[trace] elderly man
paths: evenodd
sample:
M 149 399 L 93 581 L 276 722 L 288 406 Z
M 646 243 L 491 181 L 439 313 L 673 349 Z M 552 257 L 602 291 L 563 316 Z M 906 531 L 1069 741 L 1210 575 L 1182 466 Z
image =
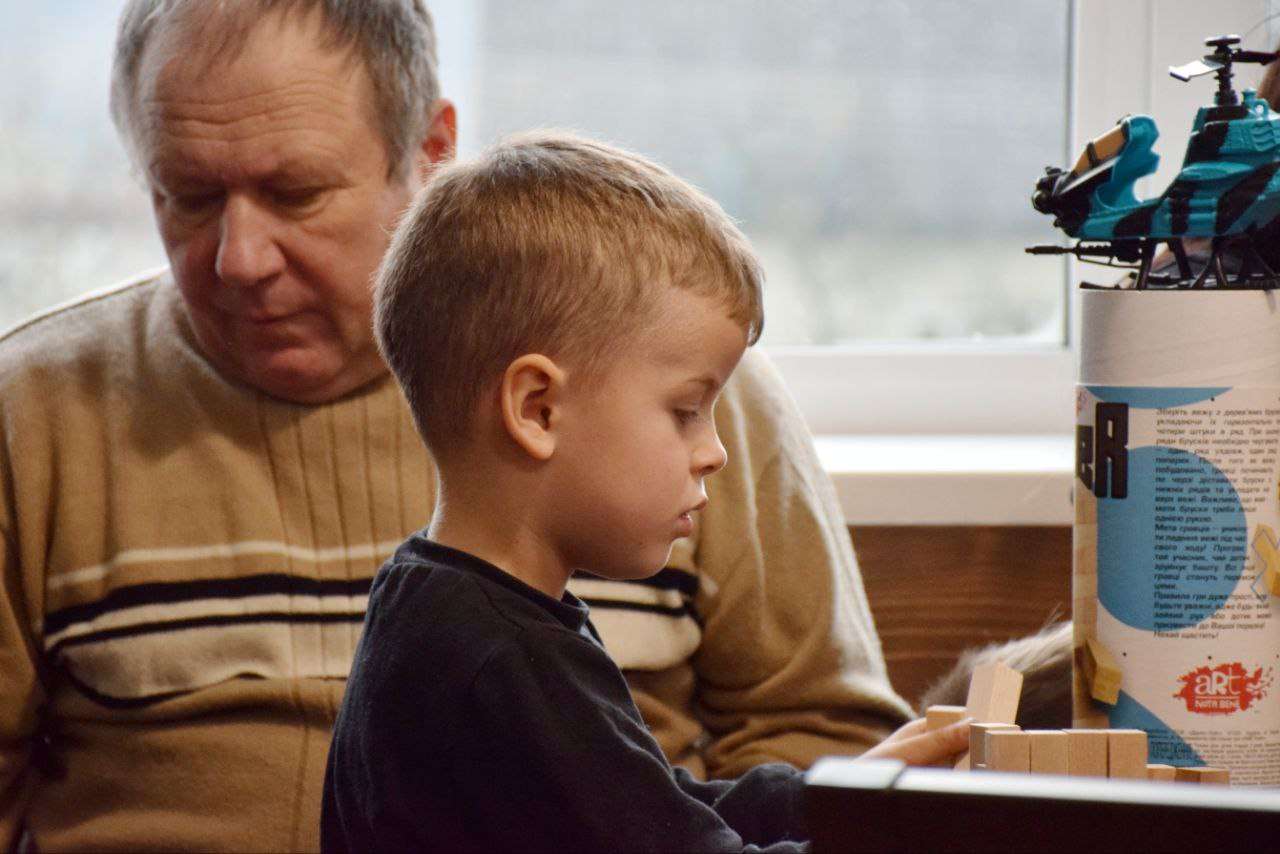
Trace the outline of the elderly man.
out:
M 329 732 L 353 655 L 372 575 L 397 542 L 429 520 L 434 501 L 434 470 L 374 346 L 370 329 L 370 281 L 399 212 L 455 142 L 455 108 L 437 92 L 432 22 L 418 0 L 133 0 L 123 14 L 114 69 L 112 112 L 147 183 L 170 270 L 37 317 L 0 339 L 0 847 L 24 831 L 40 848 L 314 849 Z M 575 579 L 664 751 L 700 774 L 731 775 L 767 759 L 806 764 L 821 754 L 859 751 L 904 719 L 908 709 L 890 687 L 844 528 L 803 426 L 771 368 L 756 354 L 745 361 L 716 414 L 730 466 L 710 482 L 711 506 L 661 575 L 640 584 Z

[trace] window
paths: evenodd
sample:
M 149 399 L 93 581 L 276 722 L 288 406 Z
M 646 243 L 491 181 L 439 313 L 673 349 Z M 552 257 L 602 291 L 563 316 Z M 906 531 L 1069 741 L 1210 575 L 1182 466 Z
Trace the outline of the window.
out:
M 1069 5 L 1061 0 L 877 3 L 828 0 L 781 3 L 760 0 L 655 0 L 644 4 L 548 0 L 532 16 L 523 0 L 465 0 L 470 18 L 467 85 L 455 93 L 464 121 L 463 150 L 515 130 L 541 125 L 576 128 L 650 154 L 709 191 L 743 226 L 764 259 L 767 272 L 765 346 L 852 344 L 880 340 L 997 339 L 1063 345 L 1066 329 L 1061 266 L 1025 255 L 1021 248 L 1043 233 L 1043 224 L 1027 203 L 1030 186 L 1045 163 L 1062 161 L 1066 147 Z
M 532 17 L 518 0 L 435 2 L 442 37 L 445 83 L 461 109 L 463 151 L 505 132 L 541 125 L 575 127 L 651 154 L 712 193 L 741 223 L 763 257 L 768 275 L 764 340 L 816 432 L 1050 432 L 1070 418 L 1065 265 L 1023 254 L 1023 246 L 1053 236 L 1028 203 L 1031 188 L 1043 165 L 1066 159 L 1072 5 L 1064 0 L 940 4 L 917 0 L 889 4 L 822 0 L 782 4 L 752 0 L 659 0 L 643 4 L 549 0 Z M 994 419 L 991 396 L 1033 398 L 1019 412 Z M 468 45 L 449 59 L 449 44 Z
M 765 260 L 768 278 L 764 339 L 817 432 L 1064 432 L 1070 419 L 1069 281 L 1075 276 L 1053 259 L 1025 256 L 1023 246 L 1059 237 L 1027 201 L 1035 179 L 1045 164 L 1065 164 L 1082 144 L 1125 112 L 1154 111 L 1168 142 L 1184 130 L 1204 87 L 1169 89 L 1154 69 L 1195 56 L 1201 37 L 1222 29 L 1246 30 L 1270 12 L 1276 0 L 1243 0 L 1206 4 L 1188 0 L 1119 4 L 1093 0 L 976 0 L 971 3 L 725 0 L 654 0 L 648 4 L 590 0 L 430 0 L 439 25 L 444 89 L 459 105 L 464 155 L 504 132 L 535 126 L 572 127 L 650 154 L 706 189 L 740 220 Z M 0 32 L 0 290 L 0 328 L 34 311 L 164 262 L 143 190 L 130 173 L 105 111 L 111 43 L 121 2 L 6 3 Z M 1181 152 L 1165 146 L 1160 186 Z M 1262 47 L 1273 35 L 1270 23 L 1253 34 L 1250 47 Z
M 141 185 L 131 177 L 126 159 L 107 114 L 107 94 L 112 44 L 120 3 L 58 1 L 47 3 L 4 2 L 0 7 L 0 329 L 5 329 L 34 312 L 165 262 Z

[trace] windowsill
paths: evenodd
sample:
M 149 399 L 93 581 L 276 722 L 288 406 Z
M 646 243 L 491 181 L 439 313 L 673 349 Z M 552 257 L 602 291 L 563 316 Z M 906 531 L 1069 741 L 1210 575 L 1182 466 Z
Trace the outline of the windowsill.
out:
M 1071 490 L 1074 452 L 1071 436 L 1064 435 L 923 435 L 919 436 L 821 435 L 815 438 L 820 460 L 833 481 L 848 525 L 1072 525 Z

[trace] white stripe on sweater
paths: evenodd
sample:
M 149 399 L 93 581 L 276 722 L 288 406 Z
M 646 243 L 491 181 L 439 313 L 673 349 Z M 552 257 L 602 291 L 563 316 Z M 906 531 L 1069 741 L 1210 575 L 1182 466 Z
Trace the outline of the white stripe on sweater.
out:
M 237 678 L 254 677 L 273 679 L 347 678 L 361 629 L 359 623 L 301 624 L 283 622 L 211 626 L 126 636 L 67 648 L 65 664 L 76 679 L 98 692 L 119 699 L 135 699 L 169 693 L 195 691 Z
M 46 651 L 64 639 L 77 637 L 100 631 L 189 619 L 269 613 L 304 614 L 331 614 L 362 613 L 367 609 L 368 596 L 364 594 L 353 596 L 331 595 L 326 596 L 296 595 L 279 593 L 244 597 L 211 597 L 197 598 L 186 601 L 141 605 L 109 611 L 86 621 L 77 622 L 43 638 Z
M 684 599 L 679 590 L 665 589 L 605 579 L 583 578 L 571 578 L 568 583 L 568 590 L 580 598 L 589 599 L 601 599 L 615 602 L 654 605 L 678 609 L 684 606 Z
M 277 555 L 304 562 L 320 563 L 388 557 L 403 541 L 393 541 L 317 549 L 270 541 L 245 541 L 234 543 L 184 547 L 137 549 L 123 551 L 104 563 L 57 575 L 49 579 L 47 587 L 50 592 L 72 585 L 101 580 L 118 567 L 137 564 L 186 562 L 260 555 Z

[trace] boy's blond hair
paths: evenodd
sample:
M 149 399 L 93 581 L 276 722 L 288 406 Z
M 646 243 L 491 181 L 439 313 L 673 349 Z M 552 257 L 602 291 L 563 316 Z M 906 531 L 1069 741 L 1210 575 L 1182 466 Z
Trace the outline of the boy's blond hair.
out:
M 729 316 L 742 325 L 750 344 L 758 339 L 762 325 L 761 268 L 745 237 L 716 203 L 662 167 L 638 155 L 564 132 L 544 131 L 508 137 L 474 160 L 440 167 L 405 215 L 376 279 L 374 326 L 380 350 L 403 388 L 424 441 L 436 453 L 465 443 L 482 396 L 493 391 L 510 362 L 526 353 L 542 353 L 588 379 L 600 376 L 625 345 L 657 325 L 662 290 L 673 286 L 722 301 Z

